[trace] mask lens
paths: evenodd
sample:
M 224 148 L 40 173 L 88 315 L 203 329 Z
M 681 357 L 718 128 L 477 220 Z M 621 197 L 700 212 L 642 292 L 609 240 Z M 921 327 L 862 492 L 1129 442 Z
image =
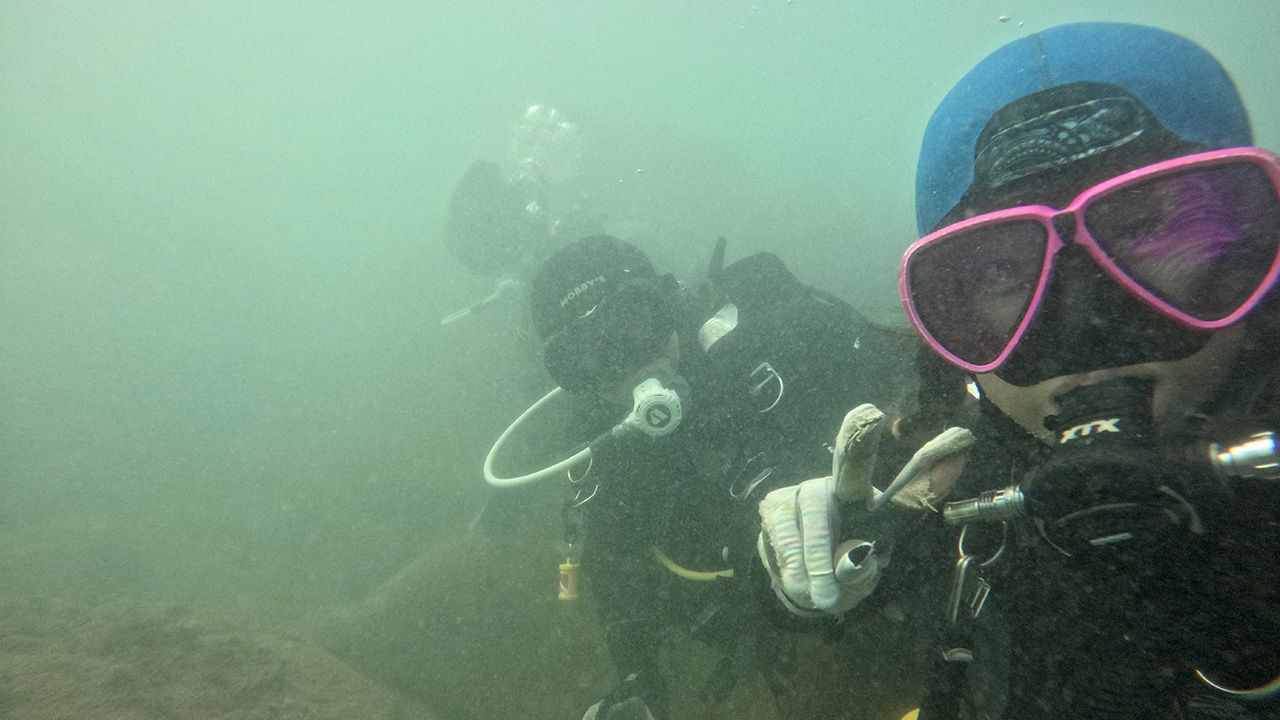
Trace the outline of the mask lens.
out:
M 617 361 L 611 349 L 604 341 L 604 335 L 595 328 L 596 323 L 589 316 L 580 320 L 549 340 L 544 349 L 544 361 L 549 373 L 558 385 L 571 392 L 578 393 L 588 392 L 611 374 Z
M 657 357 L 667 336 L 672 332 L 673 324 L 669 300 L 646 279 L 624 286 L 558 334 L 548 340 L 544 348 L 544 361 L 550 375 L 564 389 L 577 393 L 592 392 L 620 382 L 628 375 Z
M 1050 234 L 1043 223 L 1036 219 L 1017 218 L 980 226 L 944 236 L 922 246 L 912 254 L 907 267 L 907 280 L 911 301 L 923 325 L 941 346 L 965 362 L 976 365 L 993 363 L 1012 341 L 1035 296 L 1044 264 Z
M 1093 200 L 1084 211 L 1085 227 L 1111 261 L 1135 283 L 1175 309 L 1203 322 L 1222 320 L 1243 306 L 1266 279 L 1280 251 L 1280 203 L 1275 185 L 1263 167 L 1251 162 L 1239 161 L 1167 174 L 1123 187 Z

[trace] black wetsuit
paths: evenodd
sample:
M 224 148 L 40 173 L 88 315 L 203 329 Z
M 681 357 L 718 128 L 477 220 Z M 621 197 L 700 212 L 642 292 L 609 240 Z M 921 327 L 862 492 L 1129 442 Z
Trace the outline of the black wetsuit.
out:
M 680 338 L 680 372 L 690 386 L 684 423 L 666 438 L 634 439 L 601 448 L 595 455 L 590 481 L 600 483 L 597 495 L 581 509 L 585 543 L 583 565 L 589 588 L 597 602 L 620 680 L 636 673 L 632 685 L 660 718 L 669 705 L 662 656 L 664 639 L 673 628 L 683 629 L 738 660 L 736 669 L 727 660 L 711 678 L 681 678 L 681 683 L 695 683 L 713 698 L 729 691 L 741 666 L 741 642 L 769 624 L 762 615 L 780 611 L 755 557 L 759 500 L 773 488 L 831 474 L 831 443 L 845 413 L 862 402 L 889 403 L 908 368 L 905 337 L 870 325 L 844 303 L 798 282 L 775 255 L 759 254 L 733 264 L 713 277 L 709 291 L 690 299 Z M 729 303 L 737 310 L 737 326 L 705 349 L 698 329 Z M 701 572 L 733 570 L 733 577 L 704 582 L 682 578 L 655 559 L 658 550 L 681 568 Z
M 1003 546 L 1001 558 L 977 572 L 990 589 L 976 618 L 967 607 L 978 585 L 971 577 L 955 624 L 946 618 L 958 557 L 955 529 L 943 527 L 936 515 L 921 522 L 900 547 L 875 597 L 856 612 L 874 612 L 878 603 L 905 603 L 907 625 L 934 629 L 915 638 L 934 660 L 933 693 L 924 703 L 921 720 L 965 718 L 1016 719 L 1118 718 L 1189 719 L 1280 717 L 1278 699 L 1248 702 L 1210 688 L 1194 672 L 1199 668 L 1226 685 L 1241 689 L 1261 685 L 1280 673 L 1280 492 L 1280 481 L 1237 481 L 1227 491 L 1218 478 L 1171 453 L 1143 467 L 1160 474 L 1157 486 L 1172 487 L 1195 507 L 1202 527 L 1198 533 L 1172 531 L 1158 543 L 1071 546 L 1071 557 L 1030 519 L 1015 519 L 1007 524 L 970 525 L 965 549 L 981 563 Z M 1054 460 L 1054 450 L 1029 435 L 992 406 L 984 404 L 974 428 L 979 440 L 949 500 L 1022 482 Z M 1240 427 L 1275 427 L 1275 406 L 1228 413 L 1202 425 L 1208 434 L 1222 433 L 1230 415 Z M 972 651 L 972 661 L 947 662 L 942 653 L 960 648 Z M 1117 487 L 1139 487 L 1143 469 Z M 1096 507 L 1106 500 L 1104 491 L 1084 506 Z

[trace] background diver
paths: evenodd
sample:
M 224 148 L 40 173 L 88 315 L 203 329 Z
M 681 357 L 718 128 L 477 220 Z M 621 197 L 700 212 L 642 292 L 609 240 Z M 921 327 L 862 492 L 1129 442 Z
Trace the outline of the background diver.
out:
M 548 258 L 532 281 L 532 312 L 549 375 L 582 404 L 583 417 L 598 424 L 586 434 L 607 438 L 591 447 L 590 461 L 571 470 L 570 538 L 580 550 L 587 588 L 596 602 L 619 681 L 617 688 L 588 711 L 587 718 L 636 712 L 668 717 L 673 681 L 663 657 L 670 633 L 685 631 L 720 652 L 721 660 L 707 678 L 692 678 L 682 691 L 713 701 L 727 697 L 741 673 L 754 666 L 763 674 L 784 715 L 816 717 L 813 691 L 797 692 L 796 633 L 770 621 L 790 622 L 776 610 L 754 551 L 759 524 L 756 503 L 768 490 L 830 466 L 833 458 L 825 443 L 854 399 L 892 400 L 908 354 L 904 336 L 872 326 L 840 300 L 800 283 L 774 254 L 761 253 L 722 267 L 724 244 L 718 246 L 705 282 L 685 289 L 670 275 L 659 275 L 638 248 L 610 236 L 592 236 L 572 244 Z M 678 425 L 664 433 L 607 432 L 625 410 L 643 402 L 646 389 L 674 394 Z M 828 704 L 829 717 L 840 717 L 840 708 Z

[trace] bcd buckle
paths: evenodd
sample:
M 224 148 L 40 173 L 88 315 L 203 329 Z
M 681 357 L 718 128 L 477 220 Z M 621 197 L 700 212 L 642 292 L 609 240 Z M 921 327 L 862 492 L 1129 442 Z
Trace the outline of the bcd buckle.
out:
M 762 414 L 770 411 L 776 407 L 784 395 L 785 387 L 783 380 L 770 363 L 766 362 L 761 363 L 751 372 L 749 377 L 753 384 L 750 390 L 750 395 L 754 398 L 763 398 L 766 402 L 772 394 L 772 401 L 765 407 L 757 412 Z M 776 395 L 770 391 L 770 387 L 776 383 Z

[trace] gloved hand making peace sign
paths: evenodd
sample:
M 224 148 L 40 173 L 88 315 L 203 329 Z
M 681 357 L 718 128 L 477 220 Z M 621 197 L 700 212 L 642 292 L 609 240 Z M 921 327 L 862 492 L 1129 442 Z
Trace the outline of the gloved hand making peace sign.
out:
M 804 616 L 839 615 L 848 611 L 872 593 L 889 558 L 887 550 L 877 545 L 882 507 L 891 500 L 912 507 L 927 508 L 950 487 L 964 467 L 965 455 L 975 438 L 964 428 L 950 428 L 920 448 L 883 493 L 872 485 L 877 450 L 886 416 L 873 405 L 863 404 L 847 414 L 835 441 L 832 475 L 771 491 L 759 504 L 762 526 L 757 551 L 771 578 L 774 591 L 792 613 Z M 854 514 L 854 524 L 860 537 L 840 538 L 841 512 Z

